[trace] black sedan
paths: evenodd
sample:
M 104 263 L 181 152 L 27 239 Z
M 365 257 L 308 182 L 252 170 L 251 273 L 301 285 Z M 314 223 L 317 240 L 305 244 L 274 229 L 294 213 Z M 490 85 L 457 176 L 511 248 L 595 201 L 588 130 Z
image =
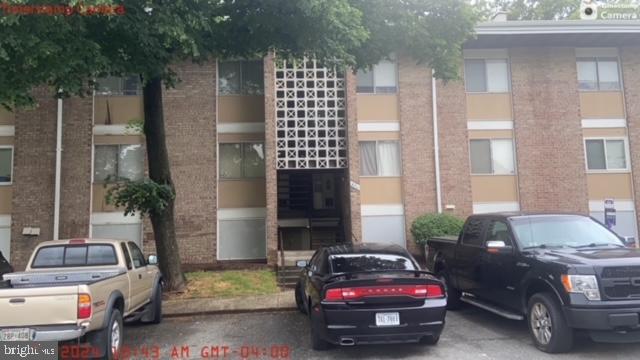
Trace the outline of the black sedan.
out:
M 2 253 L 1 251 L 0 254 L 0 288 L 3 287 L 8 286 L 8 283 L 2 280 L 2 275 L 4 274 L 13 272 L 13 268 L 5 258 Z
M 413 257 L 402 247 L 396 245 L 367 243 L 329 247 L 316 251 L 310 261 L 298 261 L 297 265 L 304 269 L 295 290 L 296 302 L 299 310 L 310 317 L 312 347 L 316 350 L 326 350 L 331 344 L 342 345 L 421 342 L 427 344 L 437 344 L 445 320 L 446 296 L 442 282 L 427 272 L 422 271 Z

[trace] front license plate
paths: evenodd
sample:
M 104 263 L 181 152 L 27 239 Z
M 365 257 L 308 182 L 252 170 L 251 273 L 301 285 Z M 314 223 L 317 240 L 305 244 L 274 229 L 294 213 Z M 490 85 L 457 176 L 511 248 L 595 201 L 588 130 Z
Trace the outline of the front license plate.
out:
M 30 341 L 31 339 L 30 333 L 30 329 L 26 328 L 15 328 L 13 329 L 6 329 L 0 330 L 0 341 Z
M 399 314 L 398 312 L 395 312 L 391 313 L 376 313 L 376 326 L 395 326 L 400 325 L 400 321 Z

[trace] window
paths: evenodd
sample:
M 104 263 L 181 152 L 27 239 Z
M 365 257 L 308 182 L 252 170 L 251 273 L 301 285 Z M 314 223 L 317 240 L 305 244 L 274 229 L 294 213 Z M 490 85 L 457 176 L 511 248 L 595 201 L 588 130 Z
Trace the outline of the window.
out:
M 264 155 L 264 147 L 263 143 L 225 143 L 220 144 L 219 155 L 220 177 L 224 179 L 255 178 L 264 177 L 265 172 Z
M 94 174 L 94 182 L 112 182 L 124 179 L 135 181 L 142 179 L 144 171 L 144 153 L 141 145 L 95 145 L 95 151 Z
M 501 221 L 493 220 L 489 226 L 488 230 L 487 241 L 503 241 L 507 246 L 512 245 L 511 237 L 508 226 L 505 222 Z
M 132 241 L 140 245 L 142 241 L 142 223 L 117 223 L 92 224 L 92 234 L 94 238 L 101 239 L 112 239 Z
M 469 219 L 464 229 L 463 236 L 463 240 L 464 244 L 468 245 L 481 246 L 482 244 L 482 240 L 484 220 L 480 218 L 474 219 Z
M 628 170 L 626 153 L 627 155 L 626 143 L 624 139 L 585 139 L 585 146 L 588 170 Z
M 395 62 L 387 60 L 384 60 L 373 66 L 373 68 L 368 70 L 359 70 L 357 73 L 357 93 L 396 93 L 397 89 L 397 71 Z
M 132 76 L 124 77 L 109 77 L 98 79 L 96 87 L 96 94 L 103 95 L 141 95 L 141 87 L 140 78 L 136 75 Z
M 114 247 L 111 245 L 66 245 L 50 246 L 39 249 L 33 261 L 32 268 L 58 267 L 90 266 L 109 265 L 117 265 L 117 260 Z
M 472 174 L 515 174 L 513 143 L 511 139 L 474 139 L 470 141 L 470 148 L 471 170 Z
M 134 267 L 137 268 L 144 266 L 146 266 L 146 262 L 144 256 L 142 252 L 135 243 L 131 242 L 128 242 L 128 246 L 129 246 L 132 259 Z
M 578 58 L 577 63 L 578 81 L 580 90 L 621 90 L 618 66 L 618 62 L 617 58 Z
M 401 176 L 400 157 L 400 151 L 398 141 L 366 141 L 360 142 L 361 166 L 361 176 Z
M 329 257 L 333 274 L 334 273 L 344 273 L 374 271 L 397 270 L 417 270 L 412 262 L 412 261 L 405 257 L 397 255 L 377 254 L 344 254 L 342 255 L 332 255 Z
M 121 247 L 127 268 L 129 270 L 133 269 L 132 268 L 132 264 L 131 261 L 130 254 L 126 245 L 127 244 L 121 243 Z
M 13 157 L 13 147 L 0 147 L 0 184 L 12 184 Z
M 219 73 L 218 78 L 219 95 L 259 95 L 263 94 L 264 88 L 263 62 L 260 59 L 255 61 L 228 61 L 220 62 L 218 68 Z
M 465 75 L 464 73 L 466 92 L 508 92 L 510 89 L 509 68 L 507 59 L 465 59 Z

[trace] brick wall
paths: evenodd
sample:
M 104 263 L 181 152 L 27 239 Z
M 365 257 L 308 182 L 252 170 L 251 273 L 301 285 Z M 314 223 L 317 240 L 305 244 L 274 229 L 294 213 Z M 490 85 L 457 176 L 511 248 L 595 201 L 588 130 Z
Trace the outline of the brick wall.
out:
M 12 208 L 11 253 L 12 263 L 17 270 L 23 270 L 35 246 L 40 242 L 52 239 L 53 231 L 54 187 L 55 179 L 55 157 L 57 102 L 53 97 L 53 92 L 47 88 L 39 88 L 34 91 L 34 95 L 39 102 L 35 109 L 17 111 L 15 116 L 14 175 Z M 22 236 L 23 227 L 40 227 L 40 236 Z
M 440 172 L 442 201 L 443 211 L 448 212 L 445 208 L 446 204 L 456 206 L 452 213 L 461 217 L 466 217 L 472 213 L 472 198 L 468 141 L 468 136 L 466 112 L 466 95 L 463 81 L 450 81 L 446 83 L 437 81 L 437 98 Z
M 217 176 L 216 157 L 216 69 L 215 61 L 201 65 L 189 63 L 178 64 L 174 67 L 181 81 L 174 89 L 168 89 L 163 92 L 166 137 L 173 179 L 176 190 L 175 214 L 176 232 L 180 248 L 181 260 L 186 264 L 209 264 L 216 261 L 216 180 Z
M 92 97 L 81 98 L 76 97 L 65 99 L 63 105 L 63 119 L 61 181 L 60 226 L 60 239 L 79 237 L 85 237 L 89 235 L 90 213 L 91 175 L 92 120 L 93 104 Z
M 516 150 L 521 209 L 525 211 L 555 211 L 559 210 L 588 213 L 587 187 L 578 93 L 575 52 L 573 48 L 517 48 L 511 50 L 511 67 Z
M 622 48 L 620 53 L 626 111 L 631 162 L 633 173 L 633 182 L 636 216 L 636 220 L 640 211 L 640 171 L 636 171 L 640 168 L 640 47 L 629 47 Z
M 344 214 L 350 214 L 350 225 L 345 236 L 346 239 L 350 239 L 354 242 L 362 241 L 361 207 L 360 190 L 351 189 L 350 182 L 354 182 L 359 184 L 360 166 L 359 162 L 360 158 L 360 153 L 358 140 L 356 90 L 357 81 L 356 76 L 351 70 L 347 70 L 345 74 L 346 82 L 346 103 L 347 109 L 346 113 L 347 119 L 347 124 L 348 168 L 347 172 L 348 176 L 345 195 L 351 198 L 342 200 L 348 204 L 349 212 Z
M 400 127 L 402 162 L 402 176 L 405 218 L 408 249 L 415 253 L 420 253 L 420 249 L 415 244 L 410 232 L 411 223 L 418 216 L 428 212 L 436 212 L 436 207 L 432 115 L 431 78 L 431 70 L 424 65 L 417 65 L 415 61 L 400 55 L 398 61 Z
M 264 61 L 264 79 L 265 123 L 265 170 L 266 192 L 266 224 L 265 224 L 267 243 L 267 261 L 269 265 L 275 265 L 277 261 L 278 239 L 278 213 L 276 155 L 276 126 L 275 93 L 275 64 L 273 55 L 268 55 Z

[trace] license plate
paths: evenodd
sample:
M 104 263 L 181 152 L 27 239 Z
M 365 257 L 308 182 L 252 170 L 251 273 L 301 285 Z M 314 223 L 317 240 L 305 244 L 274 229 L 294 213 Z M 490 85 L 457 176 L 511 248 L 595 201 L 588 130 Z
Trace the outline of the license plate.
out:
M 391 313 L 376 313 L 376 326 L 395 326 L 400 325 L 400 321 L 399 314 L 398 312 L 395 312 Z
M 0 341 L 31 341 L 31 333 L 30 329 L 26 328 L 15 328 L 13 329 L 6 329 L 0 330 Z

